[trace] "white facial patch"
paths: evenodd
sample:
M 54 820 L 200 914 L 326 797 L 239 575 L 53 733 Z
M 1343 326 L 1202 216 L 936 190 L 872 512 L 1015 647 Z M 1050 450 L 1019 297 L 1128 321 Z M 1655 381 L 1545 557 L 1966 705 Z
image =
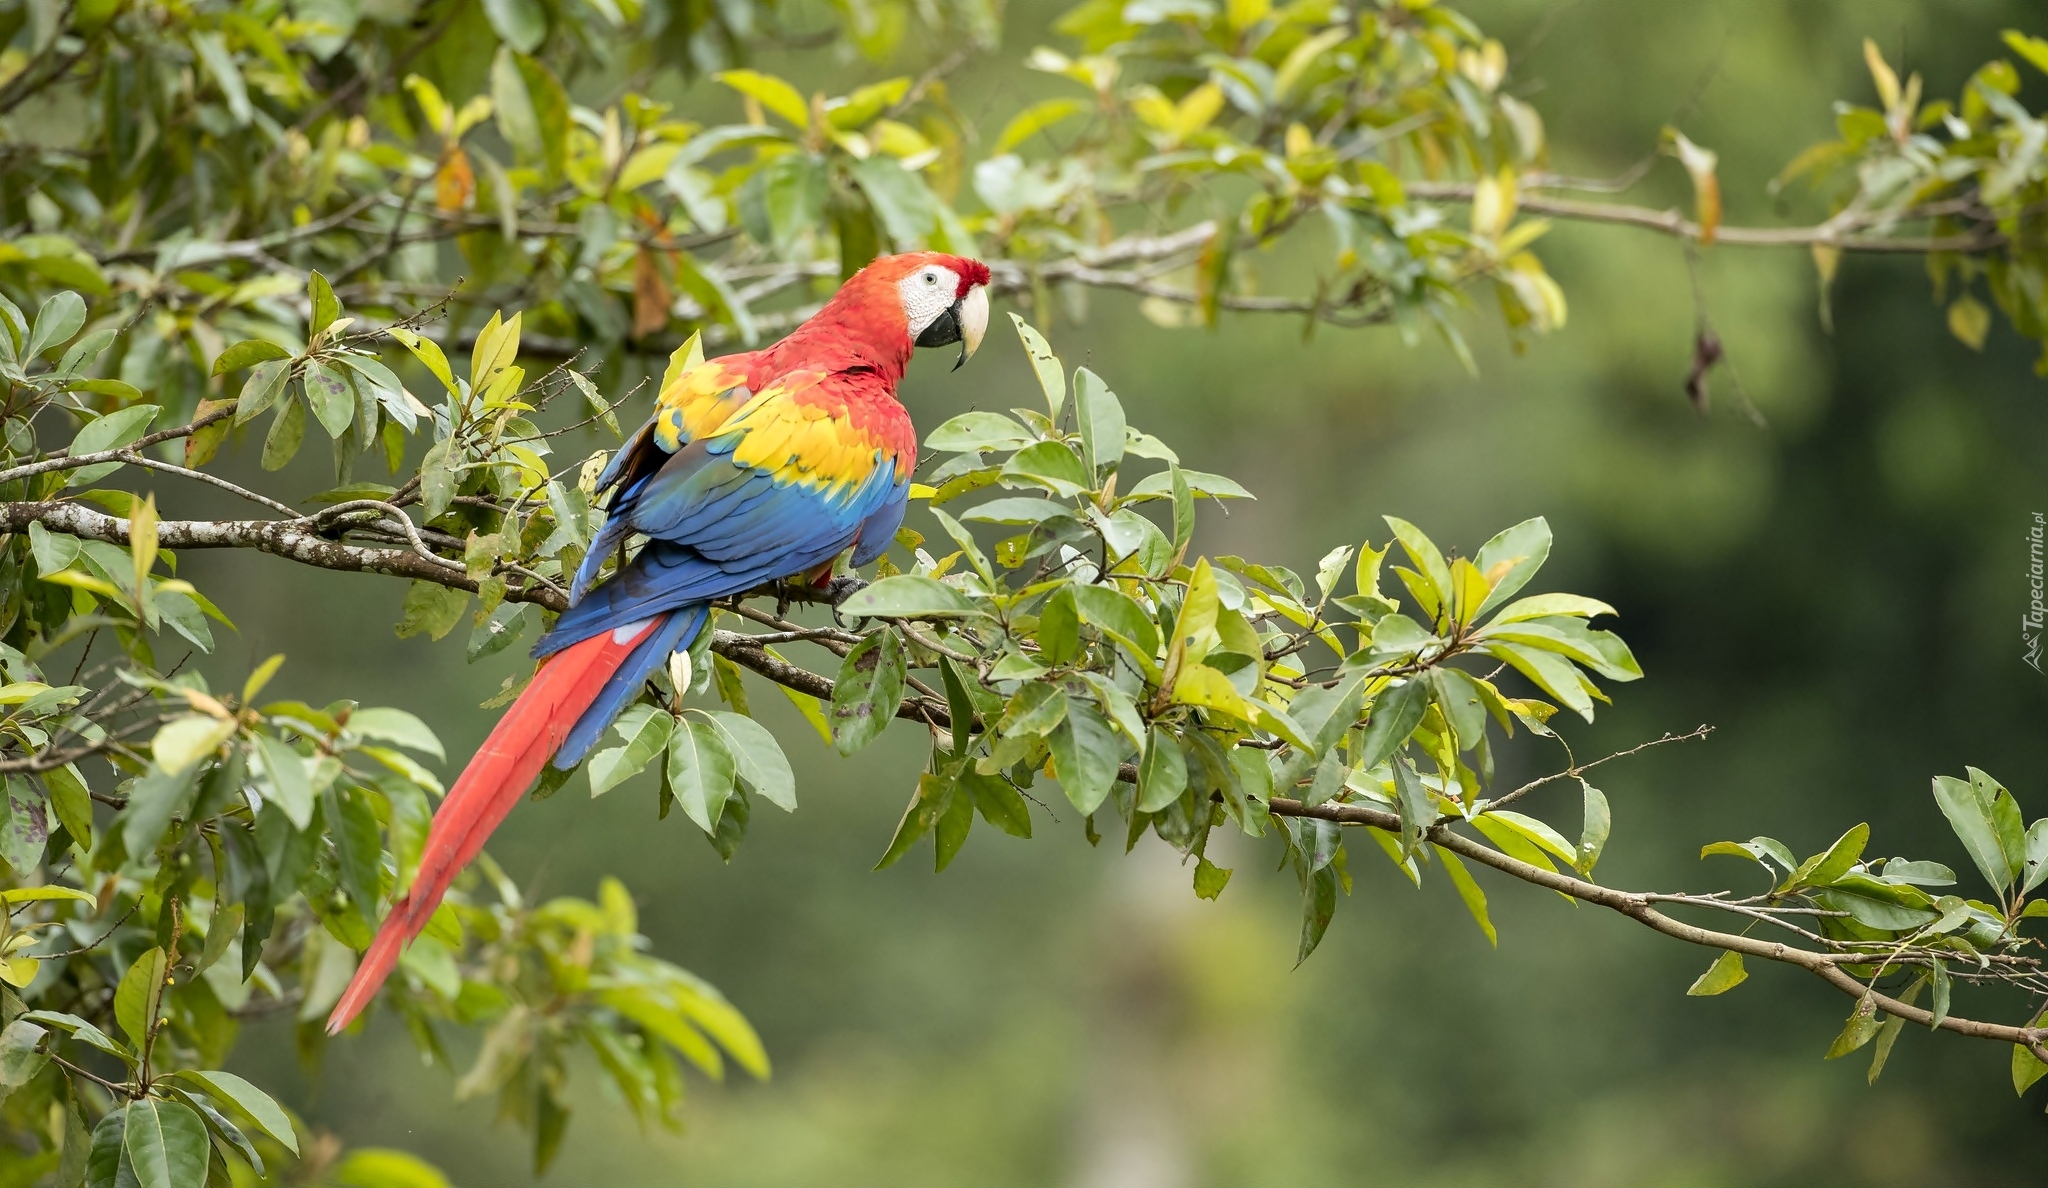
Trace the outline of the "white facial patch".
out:
M 960 279 L 951 269 L 935 265 L 928 265 L 917 270 L 899 282 L 899 292 L 907 322 L 910 338 L 914 341 L 958 299 Z

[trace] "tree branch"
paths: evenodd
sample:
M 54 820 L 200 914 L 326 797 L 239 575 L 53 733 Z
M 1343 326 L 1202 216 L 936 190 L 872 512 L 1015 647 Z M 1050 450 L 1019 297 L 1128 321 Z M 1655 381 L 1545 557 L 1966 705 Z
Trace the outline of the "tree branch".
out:
M 1818 246 L 1865 253 L 1926 254 L 1939 251 L 1978 253 L 2005 245 L 2005 237 L 1990 226 L 1968 233 L 1943 236 L 1900 236 L 1860 234 L 1861 230 L 1881 221 L 1868 215 L 1835 218 L 1812 226 L 1765 228 L 1718 225 L 1712 243 L 1756 247 Z M 1695 243 L 1704 243 L 1702 226 L 1674 210 L 1546 196 L 1526 191 L 1516 203 L 1522 211 L 1577 221 L 1622 225 L 1655 231 Z M 1414 181 L 1405 183 L 1406 194 L 1427 200 L 1470 203 L 1476 192 L 1471 183 L 1442 183 Z M 1884 222 L 1910 221 L 1931 216 L 1911 210 L 1885 216 Z M 1545 188 L 1538 181 L 1528 188 L 1533 191 Z
M 1924 1026 L 1934 1023 L 1934 1013 L 1883 994 L 1840 968 L 1841 964 L 1868 964 L 1880 960 L 1867 953 L 1842 954 L 1820 953 L 1781 943 L 1715 931 L 1685 923 L 1655 910 L 1650 895 L 1620 891 L 1526 863 L 1451 830 L 1448 822 L 1441 822 L 1427 831 L 1428 840 L 1466 859 L 1484 864 L 1522 881 L 1619 912 L 1663 934 L 1701 946 L 1736 952 L 1805 969 L 1854 998 L 1868 997 L 1884 1012 Z M 1403 826 L 1397 813 L 1363 806 L 1328 803 L 1311 807 L 1293 799 L 1274 798 L 1269 806 L 1274 816 L 1312 818 L 1373 827 L 1398 834 Z M 2022 1045 L 2048 1061 L 2048 1029 L 2012 1026 L 1949 1016 L 1940 1020 L 1940 1027 L 1963 1035 Z

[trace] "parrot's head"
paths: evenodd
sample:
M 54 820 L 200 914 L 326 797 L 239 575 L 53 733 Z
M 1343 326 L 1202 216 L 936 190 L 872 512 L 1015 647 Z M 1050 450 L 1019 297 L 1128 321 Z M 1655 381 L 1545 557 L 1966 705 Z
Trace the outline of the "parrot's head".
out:
M 990 269 L 979 260 L 937 252 L 913 252 L 879 257 L 854 275 L 814 321 L 893 339 L 906 360 L 911 349 L 961 344 L 962 350 L 955 364 L 956 370 L 979 346 L 988 324 Z
M 988 286 L 992 274 L 981 261 L 937 253 L 912 253 L 886 258 L 901 275 L 896 283 L 911 340 L 917 347 L 938 347 L 959 343 L 963 347 L 954 365 L 956 370 L 977 350 L 986 330 L 989 314 Z

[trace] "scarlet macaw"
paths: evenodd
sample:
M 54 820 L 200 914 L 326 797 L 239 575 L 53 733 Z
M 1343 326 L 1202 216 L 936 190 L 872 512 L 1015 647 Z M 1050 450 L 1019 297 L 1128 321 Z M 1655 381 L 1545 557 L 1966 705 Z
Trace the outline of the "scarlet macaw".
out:
M 363 1010 L 393 969 L 404 946 L 424 928 L 449 886 L 549 762 L 566 771 L 581 761 L 647 678 L 705 629 L 710 601 L 825 567 L 851 547 L 855 566 L 873 561 L 887 549 L 903 517 L 916 451 L 915 429 L 895 393 L 915 346 L 963 345 L 956 369 L 977 347 L 987 326 L 989 269 L 978 260 L 922 251 L 879 258 L 848 280 L 822 309 L 787 337 L 766 349 L 706 361 L 675 378 L 658 396 L 655 412 L 618 453 L 598 480 L 598 493 L 617 488 L 606 519 L 573 581 L 569 608 L 533 650 L 543 663 L 456 782 L 435 814 L 413 886 L 394 906 L 327 1022 L 337 1034 Z M 606 581 L 593 584 L 604 561 L 634 533 L 648 538 L 636 555 Z

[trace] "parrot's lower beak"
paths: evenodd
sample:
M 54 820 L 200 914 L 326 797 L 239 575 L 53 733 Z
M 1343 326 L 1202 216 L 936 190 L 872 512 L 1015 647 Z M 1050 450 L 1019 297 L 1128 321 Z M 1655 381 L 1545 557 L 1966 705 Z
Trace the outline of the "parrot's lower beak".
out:
M 962 345 L 962 352 L 954 366 L 955 371 L 978 349 L 986 331 L 989 315 L 989 301 L 986 287 L 978 285 L 970 289 L 966 296 L 959 301 L 956 307 Z

